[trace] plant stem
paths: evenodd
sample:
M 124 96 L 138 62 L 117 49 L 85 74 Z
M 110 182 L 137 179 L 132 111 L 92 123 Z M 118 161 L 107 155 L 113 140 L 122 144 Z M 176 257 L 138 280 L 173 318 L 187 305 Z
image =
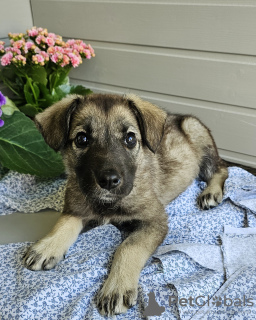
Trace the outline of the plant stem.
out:
M 38 106 L 38 102 L 36 94 L 34 90 L 34 88 L 29 77 L 28 78 L 27 74 L 25 74 L 26 77 L 31 89 L 32 93 L 33 93 L 36 105 Z
M 57 80 L 58 80 L 58 68 L 56 71 L 56 74 L 52 88 L 50 89 L 50 93 L 53 94 L 53 90 L 55 89 Z

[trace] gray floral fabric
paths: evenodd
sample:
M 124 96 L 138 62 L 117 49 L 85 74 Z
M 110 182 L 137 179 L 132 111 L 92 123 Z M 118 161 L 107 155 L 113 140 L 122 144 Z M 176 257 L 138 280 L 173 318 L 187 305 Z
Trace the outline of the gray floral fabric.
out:
M 205 268 L 211 269 L 217 271 L 224 272 L 224 268 L 222 255 L 221 246 L 219 245 L 215 245 L 191 243 L 180 243 L 178 244 L 172 244 L 159 247 L 156 251 L 153 256 L 161 259 L 162 255 L 163 255 L 172 251 L 177 251 L 186 253 L 190 257 L 196 262 Z
M 239 269 L 244 266 L 251 266 L 256 265 L 256 256 L 255 252 L 256 244 L 256 228 L 236 228 L 228 226 L 224 226 L 224 232 L 222 236 L 222 248 L 224 260 L 224 265 L 227 277 L 230 277 L 233 273 Z
M 58 211 L 62 211 L 64 204 L 64 198 L 66 179 L 61 177 L 56 179 L 44 178 L 38 178 L 38 177 L 26 174 L 21 174 L 10 170 L 8 173 L 4 175 L 0 181 L 0 215 L 10 214 L 14 212 L 33 213 L 45 209 L 52 209 Z
M 229 226 L 238 229 L 230 234 L 236 234 L 247 229 L 244 251 L 249 250 L 256 255 L 256 247 L 247 236 L 256 225 L 255 199 L 253 195 L 256 189 L 256 177 L 239 168 L 229 168 L 229 177 L 225 184 L 224 202 L 213 210 L 201 211 L 196 204 L 196 198 L 206 185 L 196 179 L 187 190 L 165 208 L 169 218 L 169 232 L 159 250 L 149 259 L 140 276 L 138 302 L 125 314 L 117 315 L 115 319 L 176 319 L 214 319 L 255 319 L 256 293 L 256 274 L 255 265 L 232 262 L 231 266 L 236 265 L 235 269 L 229 270 L 228 257 L 232 257 L 237 247 L 229 236 L 229 244 L 224 238 Z M 35 272 L 25 269 L 20 259 L 30 243 L 19 243 L 0 246 L 0 319 L 42 320 L 69 319 L 106 319 L 99 314 L 95 304 L 96 295 L 109 271 L 114 251 L 121 242 L 124 235 L 112 225 L 103 225 L 80 235 L 77 241 L 69 250 L 65 259 L 50 271 Z M 153 292 L 157 305 L 165 308 L 161 315 L 151 314 L 143 315 L 149 303 L 149 294 Z M 213 248 L 212 253 L 214 257 L 211 262 L 211 251 L 204 255 L 204 248 Z M 219 258 L 224 268 L 219 268 Z M 219 254 L 221 249 L 228 254 Z M 233 238 L 238 242 L 240 235 Z M 192 247 L 201 249 L 192 251 Z
M 191 319 L 196 320 L 225 320 L 229 319 L 244 320 L 255 320 L 256 314 L 256 269 L 255 265 L 249 267 L 247 266 L 240 268 L 233 274 L 227 280 L 213 296 L 195 314 Z

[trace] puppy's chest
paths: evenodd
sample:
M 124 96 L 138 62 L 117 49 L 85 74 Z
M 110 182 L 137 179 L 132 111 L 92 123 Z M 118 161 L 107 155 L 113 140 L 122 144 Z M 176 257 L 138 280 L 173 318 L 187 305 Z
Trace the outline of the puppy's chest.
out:
M 118 215 L 118 214 L 110 216 L 105 215 L 104 217 L 103 213 L 98 219 L 98 225 L 112 224 L 116 227 L 121 231 L 129 233 L 139 229 L 143 226 L 143 221 L 138 218 L 127 215 L 121 214 L 123 215 Z
M 119 203 L 115 203 L 117 204 L 93 204 L 91 210 L 92 208 L 92 215 L 103 221 L 107 221 L 103 223 L 108 223 L 114 221 L 123 221 L 131 219 L 135 214 L 136 217 L 136 213 L 134 213 L 133 209 L 132 211 L 128 208 L 126 208 Z

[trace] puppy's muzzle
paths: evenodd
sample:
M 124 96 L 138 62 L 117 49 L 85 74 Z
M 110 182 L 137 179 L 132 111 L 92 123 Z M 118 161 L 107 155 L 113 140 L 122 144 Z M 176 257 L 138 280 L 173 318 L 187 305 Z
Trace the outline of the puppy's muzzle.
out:
M 97 182 L 102 189 L 106 189 L 109 190 L 114 189 L 121 185 L 122 180 L 120 176 L 115 170 L 112 169 L 110 170 L 101 171 L 96 178 L 97 180 Z

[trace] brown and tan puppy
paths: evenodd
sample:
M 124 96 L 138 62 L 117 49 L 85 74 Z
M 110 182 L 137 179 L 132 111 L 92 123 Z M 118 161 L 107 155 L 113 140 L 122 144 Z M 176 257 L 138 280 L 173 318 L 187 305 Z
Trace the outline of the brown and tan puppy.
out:
M 112 315 L 124 312 L 136 303 L 138 282 L 141 270 L 148 259 L 165 238 L 168 230 L 165 206 L 182 192 L 198 177 L 207 182 L 207 187 L 198 198 L 198 204 L 203 210 L 218 205 L 222 200 L 224 182 L 228 175 L 225 165 L 219 157 L 214 141 L 209 131 L 197 118 L 190 116 L 168 114 L 154 105 L 133 95 L 126 96 L 93 94 L 88 96 L 69 96 L 36 116 L 36 123 L 49 146 L 62 153 L 68 176 L 64 212 L 54 228 L 50 233 L 31 247 L 25 255 L 24 260 L 26 267 L 32 270 L 51 269 L 62 259 L 69 248 L 76 240 L 79 234 L 85 226 L 93 221 L 97 224 L 111 223 L 128 228 L 131 233 L 116 250 L 110 273 L 98 295 L 97 304 L 102 315 Z

